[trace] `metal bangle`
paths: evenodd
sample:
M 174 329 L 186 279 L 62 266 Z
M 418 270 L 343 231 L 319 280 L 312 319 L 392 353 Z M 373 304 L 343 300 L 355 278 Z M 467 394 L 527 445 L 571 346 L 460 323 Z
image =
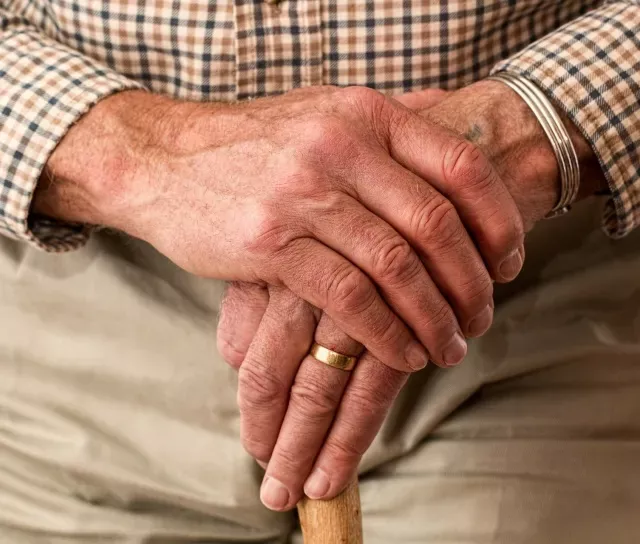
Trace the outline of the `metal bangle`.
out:
M 565 163 L 564 167 L 567 177 L 558 203 L 555 209 L 567 209 L 576 198 L 580 179 L 578 158 L 569 135 L 560 117 L 541 91 L 531 82 L 524 78 L 515 77 L 510 74 L 504 74 L 523 91 L 536 106 L 542 118 L 546 121 L 549 128 L 553 133 L 559 148 L 559 157 Z
M 571 186 L 572 166 L 570 163 L 568 141 L 558 129 L 558 122 L 543 105 L 541 105 L 535 94 L 534 94 L 520 81 L 514 79 L 510 82 L 520 91 L 521 96 L 526 97 L 530 106 L 536 115 L 544 130 L 548 137 L 555 154 L 558 161 L 561 181 L 561 188 L 559 200 L 552 213 L 563 212 L 567 211 L 568 204 L 572 203 L 571 192 Z
M 498 81 L 506 85 L 516 92 L 529 107 L 539 122 L 549 141 L 558 163 L 561 187 L 559 200 L 551 211 L 547 214 L 547 218 L 559 216 L 567 212 L 577 196 L 580 182 L 580 171 L 578 158 L 575 148 L 568 132 L 559 115 L 553 106 L 541 90 L 529 80 L 521 76 L 505 72 L 501 72 L 486 78 L 494 81 Z

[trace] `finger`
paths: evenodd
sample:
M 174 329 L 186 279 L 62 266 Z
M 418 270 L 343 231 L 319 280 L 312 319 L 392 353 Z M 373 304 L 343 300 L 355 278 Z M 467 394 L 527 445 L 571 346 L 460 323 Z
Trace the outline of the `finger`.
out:
M 270 301 L 254 339 L 239 370 L 238 379 L 238 403 L 240 411 L 241 440 L 245 449 L 258 461 L 266 462 L 270 459 L 288 403 L 289 392 L 300 362 L 309 351 L 316 324 L 316 320 L 312 307 L 285 288 L 271 288 Z
M 217 342 L 218 350 L 228 364 L 238 370 L 244 359 L 247 351 L 258 329 L 269 302 L 269 296 L 266 287 L 247 282 L 232 282 L 227 285 L 219 314 L 219 322 L 217 330 Z
M 355 200 L 345 197 L 340 202 L 340 214 L 316 214 L 310 228 L 313 234 L 327 245 L 340 252 L 372 278 L 392 308 L 414 332 L 430 354 L 431 360 L 442 366 L 454 365 L 460 362 L 466 353 L 466 343 L 461 333 L 455 313 L 427 272 L 420 259 L 409 243 L 384 221 L 368 211 Z M 434 267 L 442 273 L 442 280 L 446 285 L 459 291 L 469 286 L 483 272 L 487 278 L 483 288 L 492 289 L 490 279 L 479 256 L 460 221 L 454 234 L 446 233 L 448 237 L 445 241 L 435 237 L 430 240 Z M 412 178 L 409 183 L 414 183 L 415 176 L 395 165 L 390 159 L 372 168 L 384 179 L 394 179 L 403 173 Z M 473 304 L 463 305 L 469 319 L 481 310 L 474 299 Z M 407 187 L 399 189 L 401 194 L 408 195 Z M 490 295 L 481 303 L 483 308 L 488 304 Z M 390 201 L 402 198 L 395 194 L 389 197 Z M 400 185 L 403 181 L 391 181 L 390 185 Z M 403 213 L 399 207 L 397 214 Z
M 491 277 L 474 243 L 452 203 L 429 184 L 397 163 L 382 156 L 376 162 L 369 161 L 370 170 L 357 169 L 354 177 L 359 198 L 373 212 L 389 223 L 415 248 L 429 275 L 443 295 L 426 299 L 427 290 L 419 290 L 412 282 L 405 285 L 411 290 L 407 297 L 409 307 L 401 315 L 428 349 L 434 361 L 442 365 L 452 365 L 459 362 L 467 351 L 463 339 L 455 336 L 457 329 L 452 329 L 452 318 L 456 319 L 465 336 L 478 336 L 486 332 L 492 321 L 492 312 L 489 307 L 493 293 Z M 350 237 L 360 248 L 370 248 L 361 239 L 373 234 L 373 228 L 354 228 Z M 385 180 L 384 184 L 374 183 L 370 171 Z M 372 247 L 371 256 L 381 255 L 380 250 Z M 399 310 L 396 299 L 389 299 L 392 307 Z M 376 276 L 372 276 L 378 285 L 382 285 Z
M 384 363 L 403 371 L 414 371 L 425 367 L 430 356 L 407 327 L 390 309 L 381 297 L 367 275 L 344 258 L 316 240 L 309 238 L 301 238 L 292 242 L 278 254 L 276 264 L 280 274 L 280 281 L 299 296 L 328 314 L 345 333 L 362 344 Z
M 349 379 L 350 372 L 336 369 L 322 363 L 308 354 L 301 363 L 290 393 L 288 408 L 261 488 L 261 499 L 266 506 L 275 510 L 286 510 L 295 506 L 302 496 L 302 488 L 333 419 L 343 391 Z M 321 319 L 316 332 L 315 341 L 321 345 L 344 355 L 358 356 L 362 350 L 362 346 L 340 331 L 333 321 L 325 314 Z
M 375 438 L 394 400 L 406 382 L 408 374 L 391 369 L 366 352 L 359 361 L 343 394 L 341 402 L 331 428 L 316 459 L 312 470 L 304 485 L 304 493 L 312 499 L 329 499 L 339 494 L 355 474 L 360 460 Z
M 422 90 L 407 93 L 392 97 L 395 98 L 394 99 L 412 110 L 419 111 L 433 107 L 448 97 L 451 93 L 451 91 L 437 88 L 430 88 Z
M 389 141 L 392 157 L 422 178 L 426 180 L 451 201 L 472 233 L 495 281 L 509 281 L 515 278 L 522 265 L 519 252 L 524 240 L 523 222 L 516 204 L 495 170 L 479 147 L 451 131 L 433 123 L 408 110 L 401 113 L 398 109 L 396 122 L 403 128 L 392 132 Z

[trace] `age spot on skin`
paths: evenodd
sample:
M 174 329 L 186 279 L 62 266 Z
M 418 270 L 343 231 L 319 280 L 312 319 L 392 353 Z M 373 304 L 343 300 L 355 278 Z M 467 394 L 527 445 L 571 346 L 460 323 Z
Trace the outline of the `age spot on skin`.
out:
M 483 135 L 482 129 L 478 125 L 474 123 L 469 131 L 464 135 L 465 139 L 476 144 Z

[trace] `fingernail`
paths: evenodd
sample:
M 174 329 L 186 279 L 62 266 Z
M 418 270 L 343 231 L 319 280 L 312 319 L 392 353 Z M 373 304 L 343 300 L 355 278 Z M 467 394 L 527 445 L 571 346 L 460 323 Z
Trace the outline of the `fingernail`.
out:
M 468 329 L 469 335 L 474 337 L 476 336 L 480 336 L 486 332 L 491 325 L 493 317 L 493 308 L 491 304 L 489 304 L 478 314 L 473 318 L 469 324 Z
M 263 481 L 261 488 L 260 496 L 261 500 L 266 507 L 275 510 L 281 510 L 285 508 L 289 502 L 290 494 L 288 490 L 281 482 L 274 478 L 269 476 L 266 476 Z
M 429 360 L 429 356 L 425 348 L 420 343 L 413 341 L 408 346 L 405 353 L 407 364 L 415 371 L 423 369 L 427 364 Z
M 312 499 L 321 499 L 328 493 L 330 486 L 329 478 L 323 470 L 317 468 L 314 469 L 304 485 L 304 491 L 307 496 Z
M 449 344 L 443 349 L 443 357 L 444 363 L 448 366 L 454 366 L 461 362 L 467 353 L 467 343 L 459 332 L 457 332 Z
M 523 261 L 519 251 L 515 250 L 502 262 L 499 268 L 501 274 L 504 280 L 509 281 L 513 280 L 519 273 L 522 267 Z

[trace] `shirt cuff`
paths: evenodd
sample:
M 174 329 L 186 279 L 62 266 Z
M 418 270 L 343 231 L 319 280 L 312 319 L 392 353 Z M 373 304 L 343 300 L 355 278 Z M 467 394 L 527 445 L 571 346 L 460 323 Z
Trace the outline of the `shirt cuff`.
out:
M 85 244 L 89 230 L 81 225 L 66 224 L 37 217 L 30 217 L 29 211 L 34 191 L 49 156 L 72 125 L 98 101 L 118 91 L 144 88 L 141 84 L 123 77 L 97 62 L 44 36 L 32 27 L 19 23 L 12 26 L 10 21 L 0 31 L 0 233 L 30 243 L 39 248 L 53 252 L 67 251 Z
M 516 55 L 498 64 L 491 72 L 507 71 L 518 74 L 531 80 L 572 120 L 590 144 L 599 161 L 609 185 L 610 195 L 603 217 L 603 228 L 608 235 L 614 238 L 623 237 L 640 224 L 640 106 L 640 5 L 628 2 L 612 2 L 579 18 L 537 41 Z

